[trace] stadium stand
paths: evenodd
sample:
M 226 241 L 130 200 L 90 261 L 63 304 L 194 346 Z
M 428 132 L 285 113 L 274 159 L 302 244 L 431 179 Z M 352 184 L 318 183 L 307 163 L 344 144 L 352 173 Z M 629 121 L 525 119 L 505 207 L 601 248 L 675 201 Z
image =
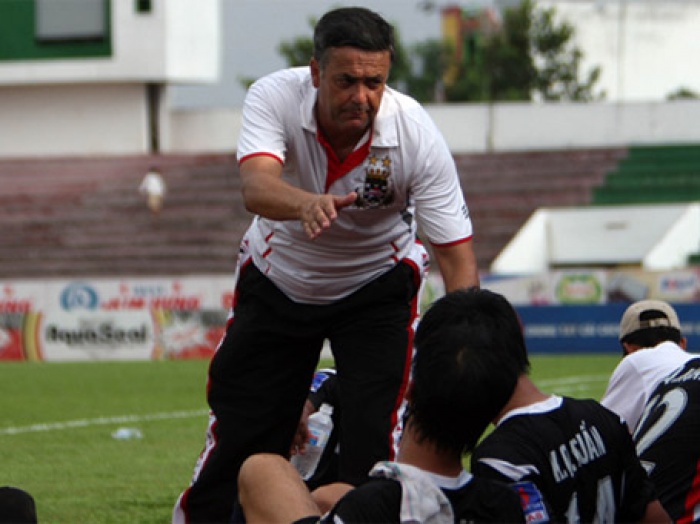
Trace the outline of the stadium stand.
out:
M 163 156 L 35 159 L 0 162 L 0 226 L 3 238 L 0 253 L 0 278 L 44 278 L 57 277 L 173 275 L 232 272 L 238 249 L 237 243 L 250 217 L 240 204 L 234 155 L 173 155 Z M 154 215 L 147 206 L 145 198 L 138 190 L 143 177 L 151 167 L 159 168 L 166 184 L 165 205 L 160 213 Z
M 638 146 L 630 147 L 628 153 L 607 176 L 604 184 L 594 190 L 593 203 L 599 205 L 619 204 L 668 203 L 690 202 L 700 200 L 700 145 L 685 144 L 681 145 Z
M 177 155 L 19 159 L 0 161 L 0 228 L 2 235 L 0 254 L 0 278 L 26 278 L 181 275 L 197 273 L 232 274 L 239 240 L 251 218 L 241 202 L 235 154 L 182 154 Z M 533 212 L 539 207 L 590 205 L 595 189 L 628 153 L 624 148 L 460 154 L 455 157 L 476 229 L 475 244 L 479 265 L 484 271 Z M 159 168 L 167 187 L 163 209 L 157 215 L 151 212 L 138 188 L 146 172 L 153 167 Z
M 583 206 L 591 204 L 594 189 L 604 183 L 606 173 L 612 170 L 627 154 L 626 148 L 596 148 L 544 151 L 508 152 L 461 155 L 455 157 L 476 231 L 475 246 L 480 268 L 487 271 L 495 258 L 532 214 L 540 207 Z

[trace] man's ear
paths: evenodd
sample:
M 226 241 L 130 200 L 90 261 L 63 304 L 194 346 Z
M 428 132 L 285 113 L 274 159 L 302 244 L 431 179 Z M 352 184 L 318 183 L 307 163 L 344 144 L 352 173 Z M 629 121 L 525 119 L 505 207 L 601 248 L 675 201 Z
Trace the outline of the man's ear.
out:
M 681 338 L 678 345 L 684 350 L 687 350 L 687 338 L 685 337 L 681 337 Z
M 640 345 L 634 344 L 626 342 L 621 342 L 621 343 L 623 350 L 623 356 L 626 356 L 642 348 L 641 347 Z
M 320 65 L 317 59 L 312 57 L 309 64 L 310 68 L 313 85 L 316 88 L 318 88 L 320 84 Z

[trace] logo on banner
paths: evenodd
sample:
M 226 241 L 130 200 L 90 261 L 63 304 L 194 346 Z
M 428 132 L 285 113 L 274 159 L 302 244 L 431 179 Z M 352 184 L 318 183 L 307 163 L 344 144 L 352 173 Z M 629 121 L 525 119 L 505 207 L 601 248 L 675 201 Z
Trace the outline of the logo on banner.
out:
M 560 303 L 565 304 L 594 304 L 600 302 L 603 293 L 602 286 L 598 279 L 592 274 L 579 274 L 577 275 L 566 275 L 561 278 L 556 287 L 556 296 Z
M 78 309 L 89 310 L 96 310 L 99 306 L 99 298 L 95 289 L 87 284 L 81 283 L 72 283 L 63 290 L 60 297 L 60 302 L 62 309 L 69 311 Z
M 19 298 L 15 296 L 16 292 L 14 288 L 8 285 L 3 288 L 1 296 L 0 297 L 0 314 L 6 313 L 10 314 L 19 313 L 29 313 L 32 309 L 32 301 L 27 298 Z
M 202 306 L 201 295 L 193 293 L 183 294 L 181 282 L 174 281 L 169 288 L 160 284 L 133 284 L 121 283 L 116 291 L 113 286 L 101 284 L 92 285 L 82 282 L 69 283 L 62 291 L 59 298 L 62 311 L 107 311 L 130 310 L 158 309 L 175 310 L 199 310 Z
M 108 359 L 112 360 L 151 359 L 156 342 L 152 316 L 146 311 L 120 311 L 108 312 L 88 311 L 79 313 L 55 310 L 50 311 L 43 317 L 41 327 L 38 332 L 43 359 L 49 361 L 84 360 L 93 360 Z
M 693 298 L 696 289 L 698 284 L 698 280 L 695 274 L 689 273 L 687 274 L 675 274 L 661 275 L 659 282 L 659 289 L 661 294 L 675 299 L 686 298 Z

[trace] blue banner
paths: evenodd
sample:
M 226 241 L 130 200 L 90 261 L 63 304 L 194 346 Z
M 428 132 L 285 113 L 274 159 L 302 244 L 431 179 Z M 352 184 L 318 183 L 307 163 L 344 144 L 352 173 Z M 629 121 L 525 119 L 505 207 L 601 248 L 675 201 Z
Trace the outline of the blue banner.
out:
M 521 318 L 525 332 L 526 342 L 530 353 L 612 353 L 621 354 L 621 347 L 618 341 L 619 323 L 623 313 L 629 304 L 625 303 L 613 303 L 615 304 L 575 306 L 514 306 Z M 683 334 L 688 340 L 688 351 L 693 352 L 700 352 L 700 304 L 673 304 L 681 322 Z

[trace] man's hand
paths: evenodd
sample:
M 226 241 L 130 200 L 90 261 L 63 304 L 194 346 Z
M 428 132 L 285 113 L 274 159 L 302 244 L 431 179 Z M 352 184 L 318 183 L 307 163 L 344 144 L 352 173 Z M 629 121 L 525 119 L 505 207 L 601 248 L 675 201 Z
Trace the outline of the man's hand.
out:
M 356 201 L 357 193 L 351 192 L 343 196 L 338 196 L 326 194 L 320 195 L 315 195 L 302 205 L 300 221 L 307 235 L 312 240 L 318 237 L 322 232 L 330 227 L 332 222 L 337 218 L 337 211 L 343 208 L 351 205 Z
M 307 399 L 304 405 L 298 426 L 297 431 L 294 436 L 290 451 L 290 455 L 294 455 L 298 453 L 302 453 L 307 441 L 309 440 L 308 423 L 309 416 L 316 411 L 315 406 Z

